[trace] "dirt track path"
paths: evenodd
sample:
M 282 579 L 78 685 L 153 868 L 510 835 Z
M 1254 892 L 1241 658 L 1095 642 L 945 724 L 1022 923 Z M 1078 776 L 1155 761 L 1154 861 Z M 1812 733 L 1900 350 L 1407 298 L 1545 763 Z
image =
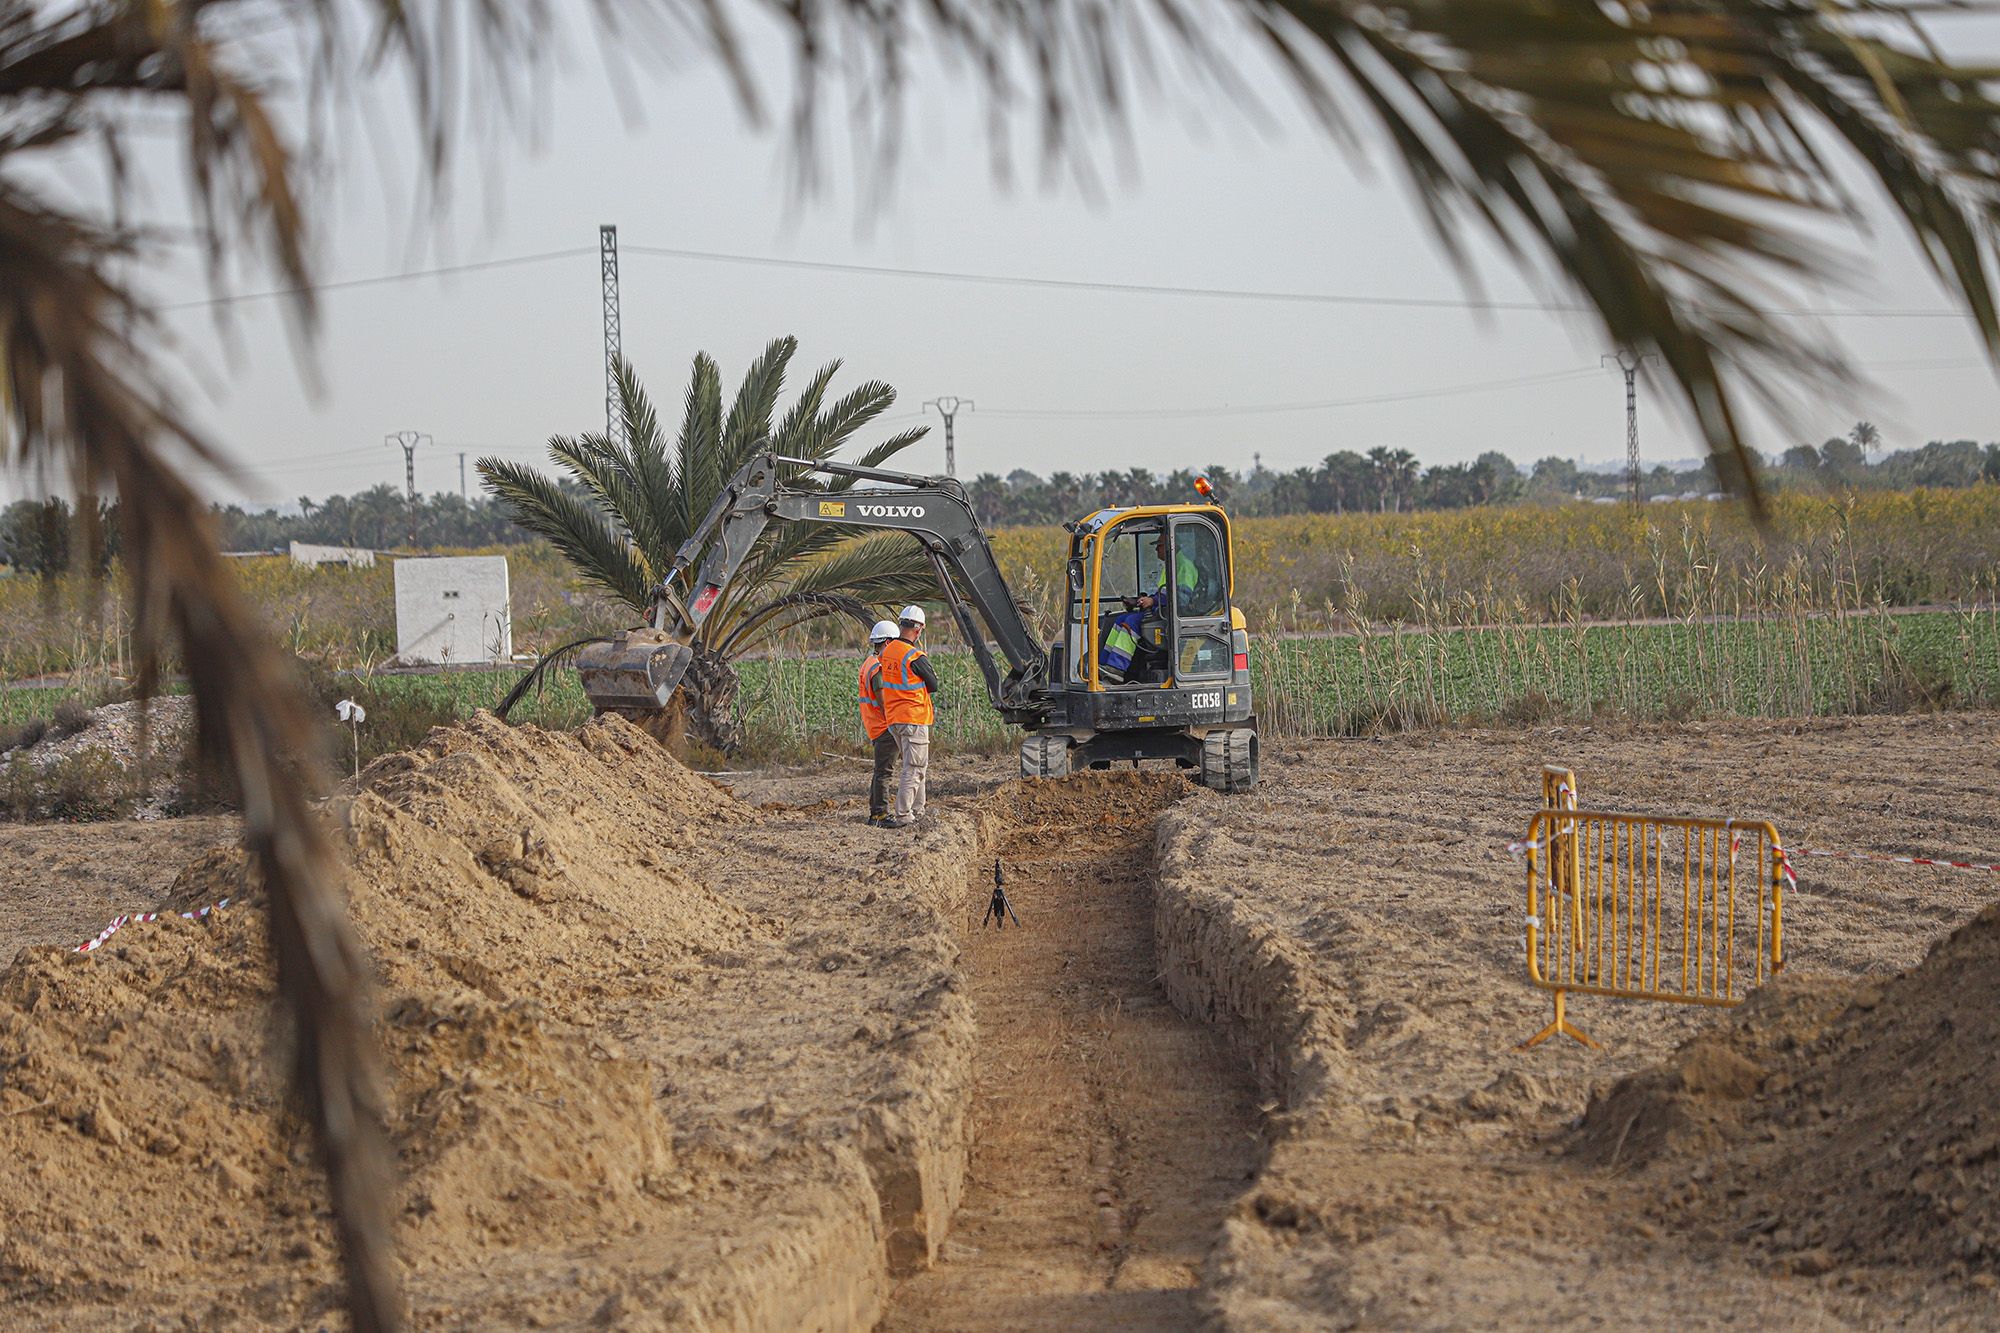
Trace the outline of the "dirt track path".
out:
M 1156 980 L 1151 883 L 1154 816 L 1180 789 L 1177 779 L 1151 778 L 1025 795 L 1005 863 L 1008 889 L 1025 929 L 980 930 L 970 950 L 970 974 L 982 1034 L 969 1181 L 940 1265 L 901 1286 L 882 1329 L 1192 1328 L 1200 1268 L 1225 1215 L 1259 1161 L 1258 1114 L 1249 1073 L 1217 1034 L 1175 1015 Z M 982 906 L 991 888 L 991 863 L 968 875 L 968 902 Z

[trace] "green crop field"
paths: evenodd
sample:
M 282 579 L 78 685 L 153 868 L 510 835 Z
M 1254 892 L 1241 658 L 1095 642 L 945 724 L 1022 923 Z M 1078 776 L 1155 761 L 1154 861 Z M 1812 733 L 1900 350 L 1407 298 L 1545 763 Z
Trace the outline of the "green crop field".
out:
M 1406 628 L 1352 635 L 1299 634 L 1252 639 L 1253 686 L 1264 732 L 1275 737 L 1307 738 L 1452 724 L 1515 725 L 1610 716 L 1638 720 L 1731 716 L 1802 716 L 2000 705 L 2000 610 L 1823 614 L 1694 622 Z M 856 658 L 800 653 L 743 660 L 738 708 L 751 739 L 751 758 L 809 759 L 825 751 L 858 753 L 860 736 L 854 701 Z M 329 725 L 329 757 L 348 758 L 347 734 L 334 723 L 332 702 L 353 697 L 370 713 L 360 732 L 362 761 L 418 743 L 430 728 L 496 706 L 521 673 L 506 669 L 418 674 L 314 673 L 309 685 Z M 944 683 L 934 735 L 947 750 L 1008 748 L 1019 735 L 993 713 L 970 653 L 945 650 L 933 654 Z M 573 670 L 559 669 L 514 710 L 512 721 L 555 727 L 578 726 L 590 713 Z M 81 688 L 41 688 L 0 692 L 0 728 L 50 716 L 63 698 L 89 697 Z
M 1638 719 L 1710 716 L 1797 716 L 2000 704 L 2000 612 L 1870 613 L 1651 624 L 1410 629 L 1341 636 L 1314 634 L 1252 640 L 1253 685 L 1265 730 L 1274 735 L 1305 737 L 1364 733 L 1375 729 L 1460 723 L 1508 724 L 1609 715 Z M 852 697 L 854 660 L 791 655 L 744 663 L 743 714 L 754 735 L 851 739 L 859 734 Z M 945 684 L 936 732 L 944 746 L 993 746 L 1016 734 L 993 714 L 969 653 L 934 653 Z

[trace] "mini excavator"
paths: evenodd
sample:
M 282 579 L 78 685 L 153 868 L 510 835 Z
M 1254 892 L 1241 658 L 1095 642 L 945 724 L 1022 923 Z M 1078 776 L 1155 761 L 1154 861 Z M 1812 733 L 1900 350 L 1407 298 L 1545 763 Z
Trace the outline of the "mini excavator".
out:
M 664 709 L 693 659 L 692 644 L 722 593 L 772 523 L 813 523 L 908 533 L 927 552 L 945 602 L 978 663 L 992 705 L 1005 720 L 1027 730 L 1019 749 L 1022 776 L 1048 779 L 1124 761 L 1171 760 L 1217 792 L 1246 792 L 1257 781 L 1258 747 L 1244 618 L 1234 606 L 1231 520 L 1200 481 L 1201 503 L 1103 508 L 1064 526 L 1069 535 L 1064 635 L 1051 645 L 1035 640 L 957 479 L 765 453 L 755 456 L 724 485 L 711 509 L 680 548 L 653 596 L 647 626 L 585 647 L 576 662 L 593 709 L 635 716 Z M 816 476 L 836 479 L 832 488 L 808 480 Z

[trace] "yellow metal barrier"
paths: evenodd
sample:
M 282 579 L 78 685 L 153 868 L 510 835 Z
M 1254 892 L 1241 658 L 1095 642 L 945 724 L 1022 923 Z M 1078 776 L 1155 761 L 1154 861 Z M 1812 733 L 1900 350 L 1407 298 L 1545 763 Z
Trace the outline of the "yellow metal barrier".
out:
M 1572 938 L 1580 937 L 1582 929 L 1581 908 L 1577 887 L 1581 880 L 1580 854 L 1573 821 L 1557 820 L 1550 829 L 1547 873 L 1553 889 L 1569 906 L 1572 917 Z M 1553 811 L 1575 811 L 1580 805 L 1574 771 L 1555 765 L 1545 765 L 1542 770 L 1543 809 Z M 1564 1021 L 1562 996 L 1558 992 L 1555 1027 L 1587 1045 L 1596 1044 Z
M 1565 1019 L 1565 997 L 1569 992 L 1709 1005 L 1732 1005 L 1782 967 L 1782 903 L 1789 868 L 1776 829 L 1767 822 L 1648 816 L 1576 809 L 1574 776 L 1564 783 L 1544 769 L 1544 793 L 1549 805 L 1534 816 L 1523 844 L 1527 865 L 1527 960 L 1531 983 L 1554 993 L 1554 1021 L 1521 1045 L 1525 1050 L 1561 1032 L 1590 1047 L 1598 1044 Z

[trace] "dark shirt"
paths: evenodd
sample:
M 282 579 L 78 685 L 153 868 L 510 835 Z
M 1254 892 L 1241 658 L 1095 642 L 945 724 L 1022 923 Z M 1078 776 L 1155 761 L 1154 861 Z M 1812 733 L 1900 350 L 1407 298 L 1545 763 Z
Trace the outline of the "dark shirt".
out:
M 932 694 L 940 693 L 940 686 L 927 653 L 925 655 L 913 658 L 910 669 Z

